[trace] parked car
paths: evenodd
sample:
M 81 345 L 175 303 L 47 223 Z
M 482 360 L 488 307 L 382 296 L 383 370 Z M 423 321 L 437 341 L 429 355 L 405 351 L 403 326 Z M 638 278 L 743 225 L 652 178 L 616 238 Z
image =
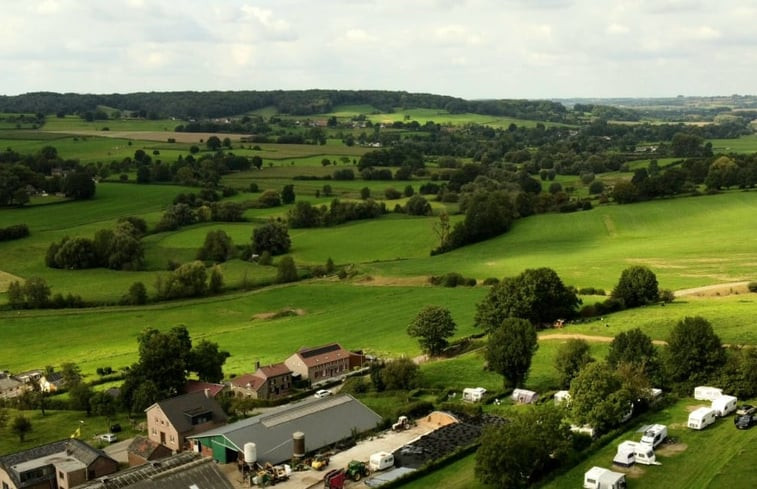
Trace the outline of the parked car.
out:
M 748 404 L 744 404 L 744 405 L 739 406 L 736 411 L 737 418 L 738 416 L 747 415 L 752 415 L 757 413 L 757 409 L 753 406 Z
M 316 398 L 324 398 L 332 395 L 332 392 L 329 390 L 322 389 L 315 392 L 314 397 Z
M 102 441 L 109 443 L 113 443 L 117 441 L 118 440 L 117 436 L 113 433 L 107 433 L 99 435 L 99 439 Z

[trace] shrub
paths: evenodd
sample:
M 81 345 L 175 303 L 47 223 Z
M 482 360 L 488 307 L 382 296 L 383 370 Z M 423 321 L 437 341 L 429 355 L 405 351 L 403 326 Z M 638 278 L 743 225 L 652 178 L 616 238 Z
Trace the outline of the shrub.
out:
M 0 241 L 14 240 L 29 236 L 29 227 L 25 224 L 20 224 L 18 225 L 14 225 L 4 228 L 0 228 Z
M 385 198 L 388 200 L 395 200 L 401 198 L 402 196 L 401 192 L 395 189 L 390 187 L 385 190 Z
M 488 286 L 492 286 L 497 284 L 501 281 L 497 278 L 493 277 L 489 277 L 485 279 L 484 278 L 483 285 Z
M 757 292 L 757 282 L 753 281 L 751 282 L 749 282 L 747 286 L 749 291 L 755 293 L 753 292 Z

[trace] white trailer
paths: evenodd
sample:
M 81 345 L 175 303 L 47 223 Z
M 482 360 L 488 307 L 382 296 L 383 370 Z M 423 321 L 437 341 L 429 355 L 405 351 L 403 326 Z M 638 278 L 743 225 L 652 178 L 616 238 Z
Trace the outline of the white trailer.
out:
M 378 452 L 371 455 L 369 459 L 369 466 L 370 470 L 374 472 L 383 470 L 394 466 L 394 457 L 392 453 L 384 452 Z
M 531 404 L 536 402 L 538 398 L 538 394 L 536 392 L 524 389 L 517 389 L 517 388 L 513 390 L 511 397 L 516 403 L 521 404 Z
M 640 441 L 641 444 L 646 445 L 652 448 L 656 448 L 668 435 L 668 431 L 666 425 L 655 424 L 646 428 L 642 437 Z
M 559 390 L 561 391 L 557 391 L 554 395 L 554 401 L 555 405 L 559 405 L 563 403 L 569 403 L 571 398 L 569 391 L 565 390 Z
M 616 454 L 613 460 L 613 464 L 625 467 L 628 467 L 636 463 L 648 465 L 657 465 L 656 458 L 653 450 L 650 446 L 629 440 L 623 442 L 618 446 Z
M 714 423 L 716 419 L 716 413 L 712 408 L 702 407 L 690 413 L 687 425 L 690 429 L 701 430 Z
M 737 398 L 733 396 L 727 395 L 723 395 L 712 401 L 711 407 L 715 412 L 718 417 L 723 417 L 727 415 L 736 410 Z
M 481 387 L 475 388 L 467 388 L 463 389 L 462 398 L 463 401 L 472 402 L 480 402 L 487 391 L 486 389 Z
M 584 481 L 583 485 L 584 489 L 624 489 L 627 487 L 626 482 L 625 475 L 621 473 L 611 471 L 611 470 L 600 467 L 593 467 L 585 473 Z
M 712 401 L 716 399 L 722 395 L 722 389 L 716 387 L 706 386 L 699 386 L 695 387 L 694 394 L 694 398 L 698 400 L 703 400 Z

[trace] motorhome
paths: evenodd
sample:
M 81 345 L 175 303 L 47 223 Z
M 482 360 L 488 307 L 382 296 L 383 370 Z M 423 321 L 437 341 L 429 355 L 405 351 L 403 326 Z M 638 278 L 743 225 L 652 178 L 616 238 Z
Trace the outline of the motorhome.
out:
M 647 445 L 632 441 L 624 441 L 618 446 L 616 454 L 613 460 L 613 464 L 625 467 L 628 467 L 636 463 L 648 465 L 652 465 L 656 464 L 656 457 L 652 448 Z
M 697 400 L 703 400 L 712 401 L 716 399 L 722 395 L 722 389 L 716 387 L 706 386 L 699 386 L 695 387 L 694 394 L 694 398 Z
M 668 431 L 666 425 L 655 424 L 645 428 L 642 438 L 641 437 L 640 444 L 647 445 L 652 448 L 656 448 L 668 435 Z
M 625 476 L 624 474 L 616 472 L 600 467 L 593 467 L 585 473 L 584 481 L 583 485 L 584 489 L 625 489 L 627 486 Z
M 715 412 L 718 417 L 723 417 L 727 415 L 736 410 L 737 398 L 733 396 L 727 395 L 722 395 L 722 396 L 712 401 L 711 407 Z
M 714 423 L 716 419 L 716 413 L 712 408 L 702 407 L 690 413 L 687 425 L 690 429 L 701 430 Z

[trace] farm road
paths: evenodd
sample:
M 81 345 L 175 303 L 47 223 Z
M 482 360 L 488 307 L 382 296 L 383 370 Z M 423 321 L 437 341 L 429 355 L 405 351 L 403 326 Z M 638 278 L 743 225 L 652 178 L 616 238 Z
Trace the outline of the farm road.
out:
M 541 341 L 554 340 L 581 339 L 591 342 L 602 342 L 609 343 L 613 341 L 615 337 L 609 336 L 600 336 L 581 334 L 575 334 L 560 333 L 556 334 L 551 334 L 541 335 L 537 338 Z M 667 342 L 660 340 L 653 340 L 653 344 L 658 345 L 667 345 Z

